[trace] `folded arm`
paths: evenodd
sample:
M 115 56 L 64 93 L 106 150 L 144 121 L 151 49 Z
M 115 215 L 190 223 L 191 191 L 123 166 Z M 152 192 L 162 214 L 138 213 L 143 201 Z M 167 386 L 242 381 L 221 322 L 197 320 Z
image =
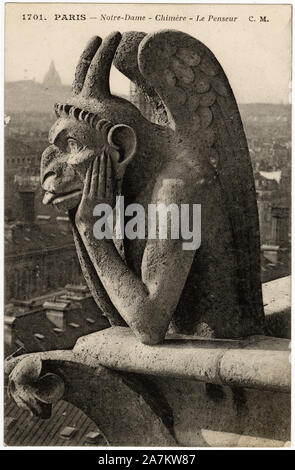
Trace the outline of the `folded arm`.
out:
M 195 254 L 195 250 L 183 250 L 183 239 L 165 239 L 148 239 L 145 248 L 141 265 L 141 277 L 137 276 L 123 261 L 117 251 L 112 241 L 104 239 L 100 240 L 95 239 L 93 233 L 93 215 L 91 223 L 87 223 L 83 217 L 77 219 L 77 227 L 84 244 L 98 276 L 106 291 L 112 303 L 134 333 L 145 344 L 155 344 L 161 342 L 165 336 L 172 316 L 178 303 Z M 170 191 L 169 184 L 165 186 L 165 192 L 162 187 L 157 196 L 157 203 L 163 203 L 167 205 L 172 202 L 178 204 L 184 201 L 185 188 L 181 181 L 176 190 L 174 184 Z M 83 211 L 83 204 L 79 212 Z M 168 223 L 168 235 L 170 229 Z

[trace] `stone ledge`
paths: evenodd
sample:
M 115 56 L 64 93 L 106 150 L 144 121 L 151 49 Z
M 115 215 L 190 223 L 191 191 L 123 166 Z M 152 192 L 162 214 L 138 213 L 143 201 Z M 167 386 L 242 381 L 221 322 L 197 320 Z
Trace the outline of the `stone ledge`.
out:
M 263 295 L 264 310 L 266 316 L 279 313 L 286 312 L 290 313 L 291 309 L 291 275 L 271 281 L 267 282 L 262 285 Z
M 158 376 L 164 376 L 194 380 L 223 385 L 251 388 L 268 391 L 290 392 L 291 381 L 290 376 L 290 341 L 286 339 L 262 336 L 252 336 L 244 340 L 209 340 L 193 337 L 167 337 L 163 344 L 150 346 L 144 345 L 138 341 L 129 328 L 121 327 L 112 327 L 83 337 L 78 340 L 73 350 L 74 354 L 82 354 L 88 364 L 92 366 L 99 364 L 112 369 L 128 372 Z
M 269 333 L 273 336 L 277 336 L 287 338 L 291 338 L 291 275 L 262 284 L 263 295 L 263 299 L 266 323 Z

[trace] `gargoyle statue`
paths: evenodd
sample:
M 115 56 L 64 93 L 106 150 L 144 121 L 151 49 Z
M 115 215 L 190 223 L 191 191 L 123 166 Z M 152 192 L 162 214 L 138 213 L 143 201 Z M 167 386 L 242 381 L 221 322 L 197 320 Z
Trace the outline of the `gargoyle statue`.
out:
M 200 41 L 182 32 L 170 30 L 164 30 L 151 34 L 137 32 L 113 33 L 102 41 L 98 36 L 91 39 L 81 56 L 76 70 L 72 98 L 66 103 L 56 105 L 57 120 L 49 132 L 50 145 L 42 154 L 41 171 L 42 186 L 45 191 L 44 202 L 68 211 L 73 224 L 74 239 L 83 273 L 95 300 L 112 325 L 126 325 L 144 344 L 155 344 L 163 341 L 167 331 L 213 338 L 238 338 L 246 335 L 263 333 L 264 321 L 261 292 L 259 230 L 254 182 L 247 144 L 236 101 L 223 69 L 211 51 Z M 200 204 L 202 213 L 201 244 L 197 250 L 183 250 L 182 239 L 125 238 L 120 245 L 118 239 L 95 239 L 93 232 L 95 205 L 105 202 L 113 207 L 118 194 L 124 195 L 125 205 L 140 204 L 147 214 L 148 204 Z M 111 94 L 108 82 L 112 63 L 135 84 L 161 117 L 166 116 L 166 125 L 151 122 L 129 101 Z M 124 224 L 133 215 L 125 211 Z

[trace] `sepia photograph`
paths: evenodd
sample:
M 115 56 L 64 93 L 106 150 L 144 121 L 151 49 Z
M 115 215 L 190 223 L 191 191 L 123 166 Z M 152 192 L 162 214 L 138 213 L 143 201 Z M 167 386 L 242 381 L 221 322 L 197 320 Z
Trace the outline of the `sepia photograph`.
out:
M 3 322 L 3 448 L 100 449 L 99 464 L 132 465 L 134 457 L 112 457 L 109 448 L 188 449 L 180 454 L 168 452 L 168 464 L 195 464 L 192 449 L 282 449 L 291 447 L 291 135 L 292 4 L 149 3 L 5 3 L 4 65 L 3 230 L 4 241 Z M 161 464 L 159 455 L 149 453 L 141 464 Z

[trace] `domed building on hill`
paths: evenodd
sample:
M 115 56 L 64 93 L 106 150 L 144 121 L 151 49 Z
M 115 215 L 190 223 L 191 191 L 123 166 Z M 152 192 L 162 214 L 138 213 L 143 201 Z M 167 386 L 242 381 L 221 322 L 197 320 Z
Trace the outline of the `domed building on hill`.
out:
M 53 59 L 50 64 L 50 65 L 49 69 L 45 75 L 43 82 L 43 85 L 47 88 L 52 88 L 61 87 L 62 85 L 62 83 L 59 74 L 56 69 L 55 66 Z

